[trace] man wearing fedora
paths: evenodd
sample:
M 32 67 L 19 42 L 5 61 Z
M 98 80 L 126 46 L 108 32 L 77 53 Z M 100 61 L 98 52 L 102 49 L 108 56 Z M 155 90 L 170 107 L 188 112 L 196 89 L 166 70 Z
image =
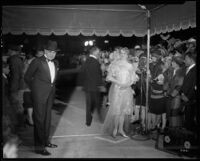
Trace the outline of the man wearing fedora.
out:
M 53 105 L 54 100 L 55 88 L 55 82 L 57 74 L 57 65 L 54 60 L 55 57 L 58 50 L 57 47 L 57 43 L 58 42 L 49 40 L 47 44 L 44 48 L 44 55 L 40 57 L 35 58 L 31 63 L 26 73 L 25 74 L 25 81 L 31 90 L 32 100 L 33 104 L 33 108 L 34 130 L 34 136 L 35 152 L 39 154 L 46 155 L 50 155 L 50 153 L 44 147 L 55 148 L 58 146 L 51 143 L 50 142 L 49 134 L 50 136 L 51 117 L 51 109 Z

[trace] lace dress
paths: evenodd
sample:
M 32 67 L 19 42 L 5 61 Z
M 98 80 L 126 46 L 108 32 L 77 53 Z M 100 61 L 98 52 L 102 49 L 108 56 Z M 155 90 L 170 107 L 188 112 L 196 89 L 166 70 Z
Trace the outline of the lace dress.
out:
M 138 78 L 135 72 L 135 68 L 129 63 L 126 61 L 119 60 L 119 61 L 114 62 L 109 66 L 108 71 L 107 79 L 109 80 L 110 77 L 114 77 L 119 83 L 120 81 L 121 86 L 113 82 L 110 88 L 109 93 L 109 101 L 110 105 L 104 122 L 103 129 L 103 133 L 111 135 L 113 131 L 114 125 L 114 121 L 115 117 L 119 117 L 121 115 L 130 115 L 132 114 L 134 109 L 133 102 L 133 95 L 134 91 L 132 90 L 131 85 L 136 82 Z M 127 86 L 124 88 L 122 88 L 122 84 Z

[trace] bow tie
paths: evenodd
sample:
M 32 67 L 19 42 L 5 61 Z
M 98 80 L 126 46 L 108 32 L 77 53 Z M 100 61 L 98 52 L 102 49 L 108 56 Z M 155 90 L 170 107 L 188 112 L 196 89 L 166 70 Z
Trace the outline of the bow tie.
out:
M 48 63 L 49 62 L 53 62 L 53 60 L 46 59 Z

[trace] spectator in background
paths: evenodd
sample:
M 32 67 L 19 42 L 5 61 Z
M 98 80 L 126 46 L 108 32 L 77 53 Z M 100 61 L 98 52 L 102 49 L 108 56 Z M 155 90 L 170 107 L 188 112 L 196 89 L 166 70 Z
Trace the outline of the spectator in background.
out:
M 194 130 L 195 128 L 196 123 L 195 123 L 195 112 L 197 107 L 196 100 L 197 102 L 196 94 L 197 89 L 196 74 L 196 51 L 190 51 L 185 54 L 185 64 L 187 68 L 186 67 L 186 72 L 184 77 L 183 84 L 180 91 L 181 95 L 181 99 L 182 99 L 185 105 L 185 112 L 184 110 L 185 118 L 185 127 L 190 130 Z M 200 117 L 198 116 L 196 116 L 196 117 Z
M 42 45 L 38 45 L 36 48 L 36 55 L 34 56 L 38 57 L 42 57 L 44 54 L 44 49 Z
M 164 81 L 163 88 L 165 97 L 167 94 L 168 93 L 166 93 L 169 88 L 170 82 L 173 76 L 174 68 L 172 66 L 172 57 L 174 56 L 169 55 L 165 57 L 164 56 L 163 63 L 164 61 L 165 71 L 163 73 L 164 77 Z M 166 107 L 166 117 L 167 119 L 168 120 L 169 120 L 170 108 L 169 109 L 170 105 L 167 104 Z M 168 121 L 167 122 L 168 125 Z
M 100 92 L 101 90 L 105 90 L 103 86 L 102 75 L 102 73 L 99 61 L 100 54 L 100 50 L 99 48 L 95 46 L 90 49 L 90 54 L 86 61 L 81 68 L 79 80 L 78 78 L 78 85 L 83 86 L 84 89 L 86 94 L 86 125 L 89 126 L 91 125 L 92 121 L 92 114 L 94 111 L 96 107 L 98 114 L 98 115 L 101 121 L 101 113 L 100 96 Z
M 11 124 L 9 125 L 12 126 L 12 130 L 15 131 L 17 130 L 15 129 L 17 120 L 16 113 L 15 109 L 13 109 L 10 103 L 9 99 L 9 95 L 8 91 L 9 93 L 8 83 L 8 79 L 7 77 L 9 73 L 9 67 L 7 63 L 3 61 L 3 65 L 2 82 L 2 93 L 3 95 L 2 94 L 3 102 L 2 100 L 3 109 L 2 107 L 3 116 L 6 118 L 2 120 L 4 121 L 8 120 Z
M 23 62 L 21 58 L 20 57 L 20 53 L 21 49 L 20 47 L 16 45 L 13 45 L 9 47 L 8 52 L 9 57 L 8 62 L 10 68 L 9 83 L 9 89 L 11 106 L 15 107 L 16 112 L 19 114 L 19 126 L 23 125 L 23 104 L 23 81 Z
M 181 108 L 181 99 L 179 91 L 183 83 L 184 76 L 185 70 L 184 65 L 184 61 L 182 56 L 174 56 L 172 60 L 172 65 L 173 71 L 171 79 L 168 79 L 168 87 L 166 88 L 167 104 L 167 118 L 170 127 L 182 126 Z
M 25 88 L 23 96 L 24 102 L 23 106 L 24 105 L 25 112 L 27 113 L 26 122 L 28 125 L 33 126 L 34 122 L 33 121 L 33 105 L 32 101 L 30 88 L 25 84 Z M 29 50 L 26 55 L 26 58 L 24 62 L 24 67 L 23 74 L 25 74 L 30 64 L 35 58 L 34 56 L 35 52 L 34 50 Z
M 143 53 L 144 53 L 143 49 L 138 45 L 137 44 L 134 48 L 135 52 L 135 56 L 139 58 L 139 56 Z
M 187 49 L 185 53 L 189 52 L 190 51 L 194 51 L 196 48 L 196 39 L 192 38 L 191 38 L 187 41 L 186 45 Z
M 132 123 L 137 122 L 141 120 L 141 124 L 144 131 L 145 127 L 145 117 L 146 99 L 146 61 L 147 55 L 148 54 L 144 53 L 140 55 L 139 60 L 138 68 L 137 73 L 139 77 L 139 79 L 134 86 L 135 93 L 135 109 L 134 116 L 131 121 Z
M 149 111 L 150 119 L 148 123 L 149 123 L 148 129 L 154 130 L 159 127 L 160 123 L 160 115 L 162 118 L 162 126 L 161 131 L 163 131 L 165 127 L 166 123 L 166 102 L 165 100 L 163 87 L 164 81 L 164 77 L 163 72 L 164 68 L 164 64 L 161 60 L 160 57 L 155 63 L 152 67 L 152 64 L 150 69 L 151 75 L 150 92 Z M 154 54 L 160 56 L 161 53 L 159 51 L 155 51 L 151 54 Z
M 17 135 L 13 135 L 16 133 L 16 125 L 15 125 L 17 121 L 16 121 L 17 119 L 15 111 L 10 104 L 9 100 L 8 85 L 8 79 L 7 77 L 9 73 L 9 67 L 7 63 L 3 60 L 2 80 L 2 96 L 3 100 L 2 101 L 3 105 L 2 110 L 2 130 L 3 138 L 2 142 L 3 148 L 3 158 L 16 158 L 17 156 Z

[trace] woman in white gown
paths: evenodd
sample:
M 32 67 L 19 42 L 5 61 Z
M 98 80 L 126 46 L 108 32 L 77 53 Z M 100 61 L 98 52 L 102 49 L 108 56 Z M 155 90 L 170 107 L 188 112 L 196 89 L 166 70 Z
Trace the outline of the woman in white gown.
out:
M 119 52 L 120 58 L 116 60 L 111 63 L 108 69 L 107 81 L 111 81 L 113 83 L 112 84 L 109 91 L 109 102 L 110 104 L 109 109 L 106 116 L 103 127 L 103 133 L 106 134 L 116 137 L 117 133 L 121 134 L 123 137 L 127 137 L 127 136 L 124 131 L 123 126 L 124 128 L 124 121 L 125 115 L 132 115 L 133 113 L 134 108 L 133 101 L 133 96 L 134 92 L 131 87 L 132 84 L 136 82 L 138 78 L 136 74 L 135 75 L 135 70 L 132 64 L 128 62 L 128 58 L 129 50 L 126 48 L 122 48 Z

